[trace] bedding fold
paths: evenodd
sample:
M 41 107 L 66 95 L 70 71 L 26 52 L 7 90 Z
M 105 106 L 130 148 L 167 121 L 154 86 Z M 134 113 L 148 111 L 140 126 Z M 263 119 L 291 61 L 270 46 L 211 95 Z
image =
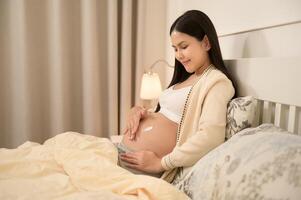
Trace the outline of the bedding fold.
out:
M 15 149 L 0 149 L 0 199 L 169 199 L 176 200 L 189 199 L 185 194 L 163 180 L 145 175 L 135 175 L 117 165 L 118 154 L 116 148 L 108 139 L 71 132 L 68 132 L 58 135 L 48 140 L 42 145 L 35 143 L 27 142 Z

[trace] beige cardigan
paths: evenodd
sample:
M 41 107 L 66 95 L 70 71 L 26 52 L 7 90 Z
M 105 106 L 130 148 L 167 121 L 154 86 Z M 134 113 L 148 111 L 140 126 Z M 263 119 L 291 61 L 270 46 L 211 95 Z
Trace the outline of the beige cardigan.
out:
M 201 76 L 191 89 L 188 95 L 177 134 L 177 142 L 175 147 L 172 152 L 168 154 L 161 159 L 161 164 L 166 171 L 163 173 L 162 178 L 169 182 L 172 181 L 177 171 L 178 167 L 184 167 L 184 169 L 192 166 L 201 158 L 210 151 L 219 145 L 224 142 L 225 137 L 226 115 L 228 102 L 230 101 L 234 94 L 234 89 L 231 81 L 220 71 L 214 68 L 211 68 Z

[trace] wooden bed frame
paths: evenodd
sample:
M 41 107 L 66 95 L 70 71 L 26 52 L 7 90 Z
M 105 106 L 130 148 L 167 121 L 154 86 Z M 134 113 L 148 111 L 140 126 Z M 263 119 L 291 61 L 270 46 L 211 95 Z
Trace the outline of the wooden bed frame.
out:
M 278 126 L 295 134 L 301 135 L 301 84 L 300 69 L 301 63 L 300 58 L 293 58 L 266 58 L 246 59 L 226 60 L 225 62 L 238 87 L 238 96 L 245 96 L 250 95 L 255 97 L 257 101 L 256 117 L 253 123 L 253 126 L 257 126 L 263 123 L 273 123 Z

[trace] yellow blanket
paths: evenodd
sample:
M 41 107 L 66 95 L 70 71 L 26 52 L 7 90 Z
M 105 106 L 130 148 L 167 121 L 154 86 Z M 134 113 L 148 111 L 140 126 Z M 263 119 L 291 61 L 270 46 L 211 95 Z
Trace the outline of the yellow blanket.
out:
M 54 199 L 91 199 L 95 200 L 100 199 L 106 200 L 113 199 L 165 199 L 176 200 L 189 199 L 185 194 L 179 191 L 173 186 L 163 180 L 143 175 L 135 175 L 122 168 L 117 165 L 117 151 L 113 144 L 106 138 L 99 138 L 72 132 L 68 132 L 56 136 L 48 140 L 42 145 L 35 143 L 27 142 L 15 149 L 0 149 L 0 199 L 28 199 L 32 200 L 37 199 L 41 200 Z

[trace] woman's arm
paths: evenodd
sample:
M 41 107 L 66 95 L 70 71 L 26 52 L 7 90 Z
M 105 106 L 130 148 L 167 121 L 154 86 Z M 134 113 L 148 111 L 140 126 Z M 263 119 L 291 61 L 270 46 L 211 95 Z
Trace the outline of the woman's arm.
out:
M 232 85 L 230 81 L 217 81 L 211 88 L 208 92 L 203 103 L 201 114 L 199 121 L 198 131 L 189 138 L 181 145 L 175 147 L 173 151 L 169 154 L 163 157 L 161 161 L 162 166 L 165 170 L 169 170 L 178 167 L 186 167 L 191 166 L 194 164 L 202 157 L 214 148 L 224 142 L 225 134 L 226 119 L 227 105 L 230 100 L 234 94 L 234 90 Z
M 137 129 L 138 129 L 141 118 L 142 120 L 148 113 L 148 111 L 144 108 L 140 106 L 136 106 L 132 108 L 131 109 L 127 116 L 126 123 L 126 127 L 123 133 L 125 134 L 129 134 L 130 139 L 133 140 L 135 139 Z

